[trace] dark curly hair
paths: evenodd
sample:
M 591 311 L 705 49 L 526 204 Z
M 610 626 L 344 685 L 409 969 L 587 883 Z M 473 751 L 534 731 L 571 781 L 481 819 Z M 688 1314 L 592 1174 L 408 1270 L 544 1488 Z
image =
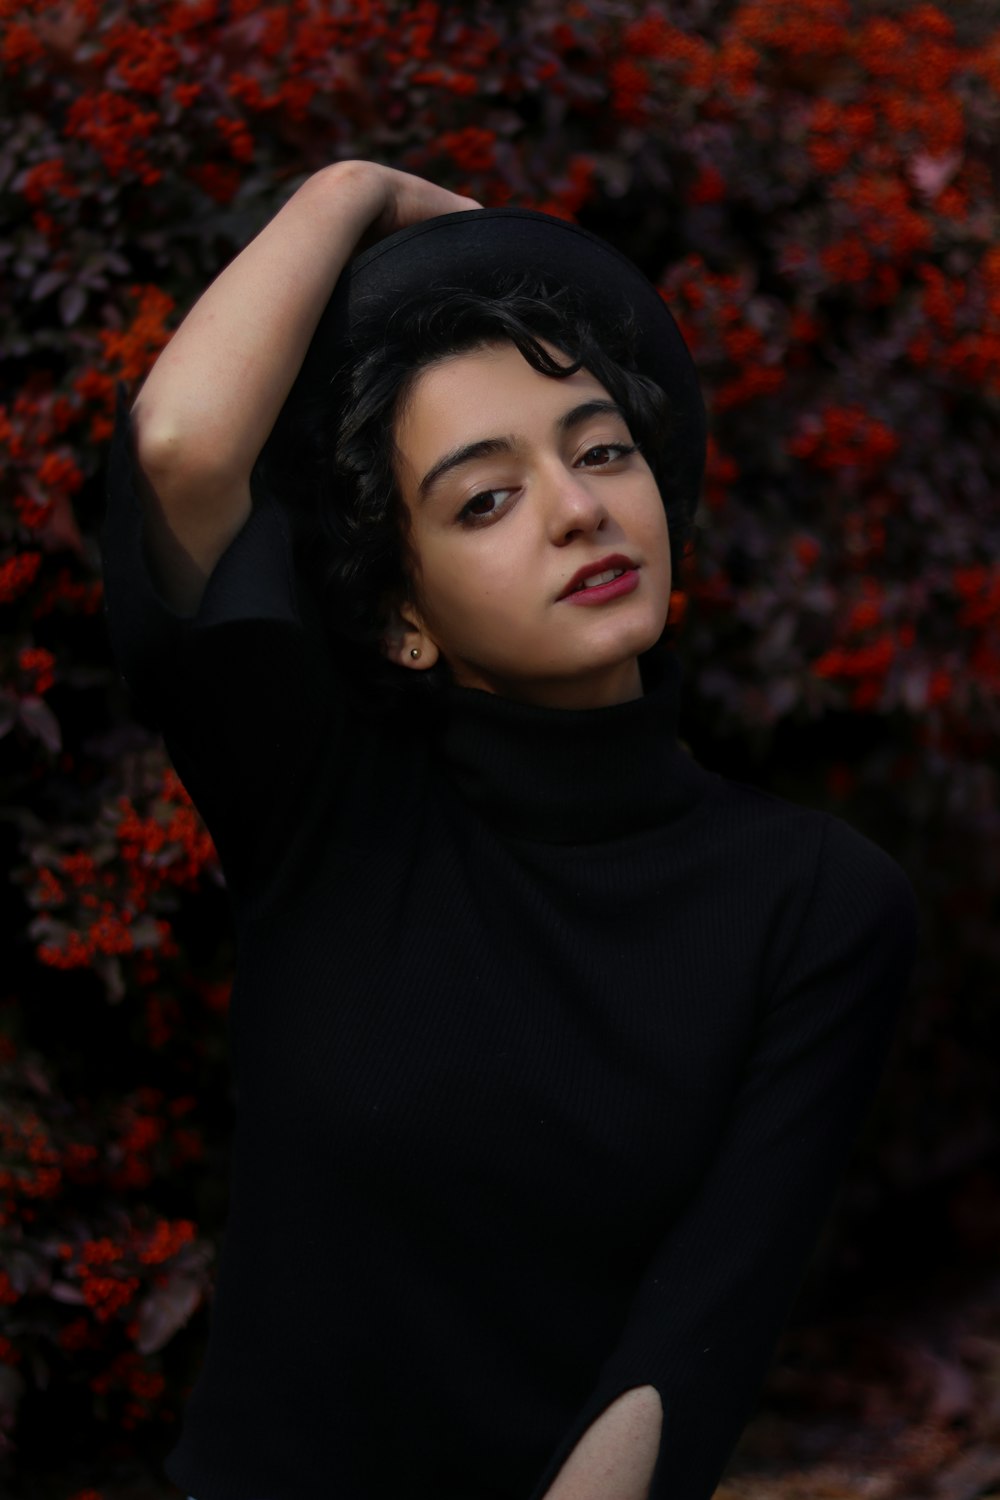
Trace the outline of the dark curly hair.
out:
M 396 424 L 422 370 L 443 357 L 503 341 L 511 341 L 536 371 L 560 379 L 585 367 L 624 409 L 630 430 L 651 467 L 667 512 L 673 579 L 697 537 L 686 497 L 677 494 L 671 467 L 672 407 L 663 389 L 636 369 L 634 323 L 597 323 L 572 288 L 552 278 L 521 270 L 499 276 L 488 294 L 448 285 L 434 286 L 399 304 L 376 338 L 348 350 L 341 364 L 321 382 L 295 384 L 257 461 L 251 483 L 264 486 L 287 506 L 295 525 L 297 562 L 314 588 L 330 630 L 339 638 L 339 661 L 360 688 L 378 695 L 384 688 L 435 694 L 452 679 L 443 657 L 431 668 L 415 674 L 386 659 L 380 647 L 392 605 L 414 599 L 415 573 L 408 510 L 397 485 Z M 538 341 L 540 335 L 570 357 L 570 365 L 556 364 Z M 663 649 L 673 628 L 671 624 L 649 651 Z

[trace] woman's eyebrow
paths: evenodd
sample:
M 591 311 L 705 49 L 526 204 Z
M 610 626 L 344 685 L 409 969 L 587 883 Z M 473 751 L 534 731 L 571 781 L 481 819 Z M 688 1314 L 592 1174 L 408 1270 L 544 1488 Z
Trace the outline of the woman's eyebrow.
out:
M 515 452 L 518 446 L 518 439 L 513 435 L 485 438 L 457 447 L 438 460 L 424 476 L 418 487 L 418 497 L 421 502 L 425 501 L 436 484 L 450 471 L 473 460 L 497 454 Z M 618 416 L 627 424 L 626 414 L 619 404 L 605 398 L 594 398 L 579 404 L 560 415 L 553 424 L 557 433 L 564 434 L 596 414 L 609 414 Z

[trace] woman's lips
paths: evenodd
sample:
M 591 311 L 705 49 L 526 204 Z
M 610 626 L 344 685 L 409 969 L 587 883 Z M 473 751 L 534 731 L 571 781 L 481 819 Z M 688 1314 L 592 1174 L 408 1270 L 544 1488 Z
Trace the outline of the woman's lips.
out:
M 590 587 L 579 588 L 565 595 L 559 602 L 572 602 L 578 604 L 598 604 L 632 592 L 638 585 L 639 580 L 638 567 L 625 570 L 618 578 L 607 583 Z

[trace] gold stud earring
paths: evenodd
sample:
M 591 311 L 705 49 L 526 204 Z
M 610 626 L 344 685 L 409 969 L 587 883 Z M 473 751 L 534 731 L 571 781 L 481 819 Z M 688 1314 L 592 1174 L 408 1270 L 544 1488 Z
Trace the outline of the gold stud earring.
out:
M 411 648 L 410 654 L 413 659 L 417 658 L 421 655 L 419 648 Z

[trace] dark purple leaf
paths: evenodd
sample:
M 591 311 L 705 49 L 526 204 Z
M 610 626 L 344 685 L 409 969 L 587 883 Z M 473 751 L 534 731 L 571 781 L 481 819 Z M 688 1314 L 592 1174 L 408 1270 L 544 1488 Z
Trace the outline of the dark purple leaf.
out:
M 29 696 L 22 699 L 18 706 L 17 716 L 20 722 L 54 754 L 62 750 L 62 736 L 59 721 L 44 700 L 36 696 Z
M 68 274 L 67 270 L 57 269 L 52 269 L 42 273 L 31 286 L 30 297 L 31 301 L 40 301 L 66 282 Z
M 185 1325 L 202 1300 L 203 1292 L 199 1281 L 175 1269 L 169 1274 L 165 1286 L 152 1288 L 140 1305 L 138 1315 L 139 1329 L 135 1344 L 140 1353 L 147 1354 L 157 1351 L 167 1343 L 177 1330 Z
M 77 322 L 86 305 L 86 293 L 81 285 L 76 282 L 65 287 L 61 293 L 59 299 L 60 316 L 64 325 L 69 326 Z

